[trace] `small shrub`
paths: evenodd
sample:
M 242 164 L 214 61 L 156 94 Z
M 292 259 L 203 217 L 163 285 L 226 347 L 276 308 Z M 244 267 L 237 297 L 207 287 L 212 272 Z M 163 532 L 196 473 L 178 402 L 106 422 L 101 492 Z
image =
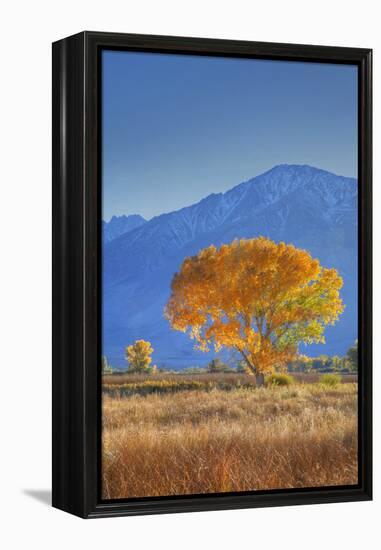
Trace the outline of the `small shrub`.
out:
M 271 386 L 288 386 L 293 385 L 294 381 L 293 377 L 287 374 L 281 373 L 276 373 L 269 375 L 266 379 L 266 385 Z
M 329 373 L 324 373 L 320 378 L 320 383 L 327 386 L 334 387 L 341 383 L 341 376 L 337 374 Z

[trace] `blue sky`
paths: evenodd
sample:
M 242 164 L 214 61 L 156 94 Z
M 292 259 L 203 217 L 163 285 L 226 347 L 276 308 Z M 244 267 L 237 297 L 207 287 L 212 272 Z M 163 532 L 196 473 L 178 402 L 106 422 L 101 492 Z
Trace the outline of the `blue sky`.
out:
M 113 215 L 138 213 L 147 218 L 191 204 L 211 193 L 224 191 L 278 164 L 286 163 L 309 164 L 341 175 L 357 177 L 357 70 L 355 66 L 327 64 L 125 52 L 104 51 L 102 60 L 103 76 L 103 217 L 106 221 Z

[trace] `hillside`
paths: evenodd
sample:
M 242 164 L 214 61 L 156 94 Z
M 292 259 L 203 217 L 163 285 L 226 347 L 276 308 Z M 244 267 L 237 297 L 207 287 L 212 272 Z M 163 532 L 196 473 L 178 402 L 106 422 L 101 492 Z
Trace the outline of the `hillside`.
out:
M 103 258 L 104 263 L 103 290 L 104 295 L 103 352 L 116 367 L 124 365 L 123 350 L 126 344 L 138 338 L 150 339 L 155 350 L 153 357 L 156 363 L 179 368 L 204 363 L 208 360 L 208 356 L 193 349 L 192 343 L 186 335 L 172 331 L 163 316 L 163 309 L 169 295 L 172 276 L 186 256 L 195 254 L 202 248 L 212 243 L 216 245 L 241 237 L 249 238 L 263 235 L 278 241 L 290 242 L 311 252 L 324 266 L 337 268 L 344 279 L 343 298 L 347 308 L 336 326 L 326 330 L 326 345 L 311 345 L 303 351 L 309 354 L 343 354 L 357 337 L 357 181 L 308 166 L 280 165 L 223 193 L 210 195 L 197 203 L 177 211 L 161 215 L 105 243 Z

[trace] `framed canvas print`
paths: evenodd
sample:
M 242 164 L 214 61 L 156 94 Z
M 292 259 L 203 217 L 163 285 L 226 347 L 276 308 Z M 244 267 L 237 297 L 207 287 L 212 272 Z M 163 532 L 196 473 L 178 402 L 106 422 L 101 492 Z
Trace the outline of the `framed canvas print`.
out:
M 372 496 L 371 382 L 371 50 L 348 48 L 86 32 L 53 43 L 53 506 L 83 517 L 94 517 L 365 500 Z

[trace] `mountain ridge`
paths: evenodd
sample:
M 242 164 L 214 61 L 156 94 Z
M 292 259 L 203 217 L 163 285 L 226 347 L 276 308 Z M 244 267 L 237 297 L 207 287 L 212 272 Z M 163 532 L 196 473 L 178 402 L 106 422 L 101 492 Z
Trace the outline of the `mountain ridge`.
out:
M 113 215 L 108 222 L 102 220 L 102 226 L 103 242 L 106 243 L 110 242 L 116 238 L 142 225 L 147 222 L 143 217 L 137 214 L 131 214 L 129 215 L 123 215 L 119 216 Z
M 266 172 L 239 184 L 224 192 L 211 194 L 194 204 L 169 213 L 164 213 L 117 237 L 104 246 L 104 272 L 103 277 L 104 309 L 104 352 L 120 364 L 124 344 L 139 337 L 158 341 L 153 359 L 157 362 L 189 365 L 189 361 L 206 361 L 206 357 L 192 350 L 192 344 L 186 335 L 171 331 L 161 312 L 169 295 L 171 278 L 185 257 L 197 253 L 199 249 L 213 243 L 218 246 L 235 238 L 252 238 L 261 234 L 277 241 L 283 240 L 307 249 L 327 267 L 336 267 L 345 278 L 345 299 L 350 302 L 350 315 L 344 324 L 353 326 L 346 340 L 354 339 L 357 328 L 353 320 L 357 312 L 352 295 L 356 286 L 357 268 L 352 261 L 357 252 L 357 187 L 355 178 L 348 178 L 306 165 L 277 165 Z M 333 336 L 326 352 L 343 351 L 342 346 L 336 345 Z M 335 334 L 335 326 L 326 332 Z

